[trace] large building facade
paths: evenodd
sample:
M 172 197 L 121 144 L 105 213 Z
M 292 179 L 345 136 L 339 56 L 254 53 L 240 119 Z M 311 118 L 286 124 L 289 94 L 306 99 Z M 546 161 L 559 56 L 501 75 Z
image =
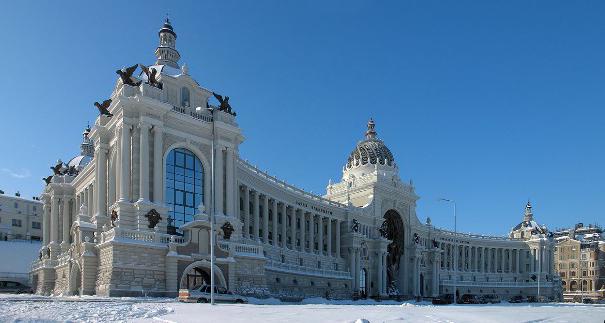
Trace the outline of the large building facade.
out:
M 225 102 L 212 111 L 205 108 L 214 94 L 191 78 L 186 67 L 178 64 L 180 56 L 176 48 L 176 34 L 168 21 L 160 30 L 153 78 L 143 74 L 129 85 L 119 80 L 115 86 L 109 108 L 112 117 L 100 116 L 93 127 L 85 132 L 81 155 L 71 160 L 65 168 L 71 170 L 54 175 L 42 194 L 44 205 L 44 235 L 40 257 L 31 270 L 38 294 L 155 295 L 176 295 L 179 289 L 197 286 L 210 280 L 210 214 L 214 214 L 216 224 L 215 281 L 228 289 L 250 295 L 298 298 L 313 296 L 340 298 L 367 296 L 431 297 L 457 290 L 458 294 L 541 295 L 558 298 L 558 281 L 553 269 L 553 244 L 544 231 L 532 231 L 508 238 L 455 233 L 435 228 L 430 222 L 421 223 L 416 214 L 417 195 L 413 184 L 402 182 L 393 154 L 376 134 L 374 121 L 368 123 L 364 138 L 356 144 L 344 166 L 342 180 L 328 185 L 326 195 L 320 196 L 302 190 L 271 176 L 240 158 L 238 148 L 244 139 L 235 114 Z M 212 163 L 215 171 L 213 191 L 211 177 Z
M 561 278 L 564 298 L 567 301 L 580 301 L 584 299 L 601 300 L 605 299 L 605 236 L 602 230 L 599 226 L 594 225 L 584 226 L 581 222 L 572 228 L 559 230 L 554 233 L 556 243 L 555 252 L 555 268 L 558 272 Z
M 13 196 L 0 194 L 0 240 L 27 240 L 42 241 L 42 213 L 43 215 L 42 203 L 36 199 L 29 199 L 23 198 L 18 192 Z

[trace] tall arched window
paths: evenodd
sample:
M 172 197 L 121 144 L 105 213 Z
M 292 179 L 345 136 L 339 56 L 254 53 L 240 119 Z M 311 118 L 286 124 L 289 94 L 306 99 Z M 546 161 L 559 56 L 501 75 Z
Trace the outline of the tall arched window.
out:
M 190 93 L 188 89 L 189 88 L 183 87 L 181 90 L 181 106 L 184 107 L 190 107 Z
M 201 162 L 191 151 L 181 148 L 171 150 L 166 158 L 165 199 L 165 203 L 169 209 L 168 228 L 168 233 L 173 234 L 180 232 L 179 227 L 185 223 L 192 221 L 198 207 L 203 201 L 204 175 L 203 168 Z

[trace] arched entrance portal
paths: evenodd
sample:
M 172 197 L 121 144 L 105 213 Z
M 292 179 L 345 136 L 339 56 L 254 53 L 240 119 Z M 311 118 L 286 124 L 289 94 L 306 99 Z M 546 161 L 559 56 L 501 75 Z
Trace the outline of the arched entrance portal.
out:
M 387 248 L 388 253 L 387 260 L 387 292 L 390 294 L 399 294 L 397 286 L 397 280 L 399 269 L 400 260 L 404 250 L 404 226 L 400 214 L 394 210 L 388 210 L 384 216 L 384 221 L 381 228 L 384 233 L 386 238 L 392 241 Z
M 179 288 L 182 289 L 193 289 L 205 284 L 210 285 L 210 261 L 205 260 L 194 262 L 185 268 L 182 274 L 180 281 Z M 220 268 L 215 265 L 214 268 L 215 281 L 215 285 L 221 287 L 228 289 L 228 286 L 223 273 Z

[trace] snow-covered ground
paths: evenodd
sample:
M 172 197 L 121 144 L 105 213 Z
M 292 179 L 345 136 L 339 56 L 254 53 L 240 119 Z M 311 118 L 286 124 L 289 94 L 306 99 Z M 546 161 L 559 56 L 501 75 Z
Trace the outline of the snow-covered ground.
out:
M 118 321 L 151 322 L 247 322 L 354 322 L 364 318 L 370 322 L 514 322 L 603 322 L 605 318 L 605 305 L 557 304 L 536 304 L 464 305 L 432 306 L 428 303 L 364 302 L 331 302 L 320 299 L 306 300 L 304 304 L 283 304 L 275 300 L 252 300 L 253 304 L 221 304 L 214 306 L 207 304 L 179 303 L 171 299 L 161 299 L 76 297 L 54 298 L 35 296 L 24 296 L 0 295 L 0 322 L 49 322 L 60 321 L 83 322 L 113 322 Z

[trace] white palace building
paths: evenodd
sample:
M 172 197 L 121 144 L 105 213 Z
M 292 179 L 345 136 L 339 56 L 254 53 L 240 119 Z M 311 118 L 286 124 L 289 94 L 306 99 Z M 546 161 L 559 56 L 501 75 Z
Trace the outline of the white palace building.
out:
M 354 297 L 431 297 L 452 293 L 456 285 L 458 294 L 497 294 L 504 298 L 516 295 L 559 298 L 561 282 L 553 269 L 553 242 L 544 228 L 535 224 L 529 204 L 523 222 L 513 229 L 509 238 L 456 233 L 435 228 L 429 221 L 421 224 L 416 213 L 417 196 L 413 184 L 402 182 L 393 154 L 377 136 L 374 122 L 370 120 L 364 138 L 357 143 L 347 160 L 340 183 L 330 183 L 324 196 L 309 193 L 268 175 L 240 158 L 238 148 L 244 138 L 229 105 L 206 108 L 214 93 L 198 84 L 178 62 L 180 55 L 175 46 L 177 36 L 168 20 L 160 30 L 153 75 L 142 73 L 131 77 L 130 85 L 118 78 L 107 110 L 114 116 L 99 115 L 92 128 L 85 131 L 80 154 L 55 172 L 43 191 L 43 246 L 30 274 L 37 293 L 55 295 L 150 296 L 176 296 L 180 288 L 191 288 L 210 281 L 210 210 L 216 210 L 215 282 L 230 290 L 249 295 L 297 298 L 316 296 L 347 299 Z M 215 147 L 215 205 L 211 196 L 212 143 Z

